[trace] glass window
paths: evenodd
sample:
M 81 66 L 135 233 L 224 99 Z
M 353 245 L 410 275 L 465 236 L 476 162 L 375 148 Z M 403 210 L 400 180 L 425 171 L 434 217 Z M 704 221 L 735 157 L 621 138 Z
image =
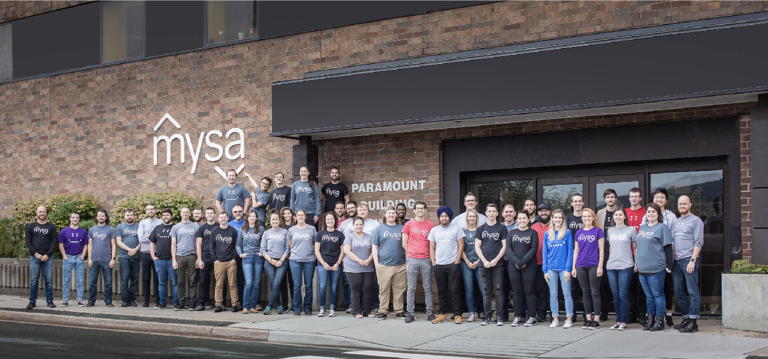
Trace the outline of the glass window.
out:
M 120 60 L 140 57 L 144 56 L 145 42 L 145 9 L 144 2 L 104 2 L 102 9 L 103 14 L 102 57 L 102 62 L 106 63 Z
M 214 43 L 253 38 L 257 36 L 255 10 L 254 1 L 209 1 L 207 7 L 207 41 L 209 44 Z
M 595 193 L 596 211 L 605 207 L 606 205 L 603 194 L 605 190 L 610 188 L 616 191 L 617 195 L 617 202 L 620 208 L 630 208 L 629 195 L 629 190 L 635 187 L 639 187 L 639 181 L 626 181 L 623 182 L 595 183 Z
M 572 213 L 572 209 L 570 204 L 571 196 L 576 193 L 583 193 L 583 186 L 580 182 L 575 184 L 564 184 L 542 185 L 542 194 L 543 202 L 549 204 L 550 208 L 563 210 L 566 215 Z
M 508 181 L 500 181 L 477 183 L 472 183 L 470 190 L 476 194 L 479 198 L 479 202 L 478 209 L 484 212 L 486 204 L 494 203 L 499 206 L 500 212 L 504 204 L 510 203 L 514 204 L 516 211 L 523 207 L 525 199 L 530 197 L 535 199 L 534 180 L 510 180 Z
M 12 78 L 13 73 L 12 43 L 12 27 L 10 23 L 8 24 L 0 24 L 0 81 L 6 81 Z

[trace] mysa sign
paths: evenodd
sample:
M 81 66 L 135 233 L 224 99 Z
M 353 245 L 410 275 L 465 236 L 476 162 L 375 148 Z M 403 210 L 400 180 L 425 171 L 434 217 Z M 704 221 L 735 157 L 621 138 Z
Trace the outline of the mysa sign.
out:
M 153 142 L 153 165 L 158 166 L 161 151 L 165 149 L 166 165 L 172 164 L 174 159 L 174 149 L 178 149 L 178 161 L 184 165 L 190 159 L 190 173 L 195 174 L 201 156 L 209 162 L 217 162 L 225 157 L 229 160 L 245 159 L 245 135 L 243 130 L 239 128 L 231 128 L 225 132 L 215 129 L 206 132 L 202 131 L 198 134 L 180 133 L 181 125 L 167 112 L 152 129 L 155 134 Z M 162 127 L 167 121 L 172 124 L 177 133 L 167 134 L 159 134 Z M 226 178 L 225 170 L 216 165 L 214 168 L 222 177 Z M 237 166 L 236 172 L 240 173 L 245 165 Z

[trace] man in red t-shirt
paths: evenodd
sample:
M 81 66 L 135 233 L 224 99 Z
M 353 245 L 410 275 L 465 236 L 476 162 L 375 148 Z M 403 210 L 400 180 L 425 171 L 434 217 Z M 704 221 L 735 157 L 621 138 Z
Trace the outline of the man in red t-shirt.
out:
M 634 227 L 637 232 L 640 227 L 642 220 L 646 212 L 646 208 L 641 205 L 642 198 L 640 188 L 635 187 L 629 190 L 629 194 L 630 208 L 625 208 L 626 216 L 626 224 L 629 226 Z
M 415 295 L 416 287 L 419 275 L 421 276 L 425 297 L 427 320 L 431 321 L 436 318 L 433 313 L 433 302 L 431 286 L 432 280 L 432 266 L 430 256 L 430 247 L 428 237 L 430 231 L 435 225 L 425 218 L 427 208 L 426 203 L 420 201 L 415 203 L 414 208 L 415 217 L 406 223 L 403 229 L 402 244 L 406 251 L 407 293 L 407 315 L 405 319 L 405 323 L 410 323 L 414 321 L 415 301 Z
M 537 209 L 538 220 L 531 227 L 538 235 L 539 246 L 537 252 L 537 256 L 536 291 L 537 304 L 536 313 L 537 321 L 543 322 L 547 320 L 546 315 L 547 307 L 549 302 L 548 297 L 549 292 L 547 283 L 544 277 L 543 269 L 542 250 L 544 246 L 544 240 L 545 232 L 550 228 L 551 209 L 549 205 L 545 203 L 540 203 Z

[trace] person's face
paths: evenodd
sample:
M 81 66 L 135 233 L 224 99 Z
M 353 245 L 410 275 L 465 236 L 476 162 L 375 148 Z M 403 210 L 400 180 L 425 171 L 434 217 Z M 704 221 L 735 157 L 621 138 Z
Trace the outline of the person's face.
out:
M 467 209 L 475 209 L 478 203 L 477 200 L 478 199 L 474 196 L 466 196 L 464 200 L 464 204 Z
M 133 223 L 135 219 L 135 216 L 133 212 L 126 212 L 124 215 L 124 219 L 126 223 Z M 79 222 L 79 217 L 78 220 Z
M 356 206 L 354 203 L 349 203 L 351 204 L 347 204 L 346 209 L 346 213 L 349 218 L 356 216 L 357 211 Z
M 343 203 L 337 203 L 334 207 L 334 212 L 338 218 L 343 216 L 345 212 L 345 208 Z
M 205 215 L 206 219 L 208 222 L 212 222 L 216 220 L 216 218 L 215 211 L 211 210 L 206 210 Z
M 41 221 L 45 220 L 47 217 L 47 210 L 45 207 L 41 206 L 36 209 L 36 218 L 40 220 Z
M 162 214 L 162 219 L 164 223 L 170 223 L 172 219 L 172 214 L 167 212 Z
M 265 192 L 269 189 L 270 185 L 270 183 L 268 180 L 264 179 L 262 179 L 260 183 L 261 190 L 264 192 Z
M 368 214 L 368 207 L 366 206 L 362 206 L 358 208 L 358 216 L 364 219 L 367 218 Z
M 530 220 L 529 221 L 529 217 L 523 213 L 519 213 L 516 218 L 517 223 L 519 228 L 527 228 Z
M 223 226 L 227 225 L 228 221 L 228 217 L 226 213 L 220 213 L 218 217 L 218 223 L 222 226 Z
M 330 179 L 333 181 L 338 181 L 340 178 L 340 174 L 339 170 L 334 168 L 330 172 Z
M 466 221 L 468 225 L 475 226 L 477 225 L 478 215 L 475 213 L 477 212 L 468 212 L 466 216 Z
M 270 222 L 271 228 L 278 228 L 280 224 L 280 220 L 278 215 L 276 213 L 271 215 L 270 216 Z
M 146 216 L 150 218 L 154 218 L 156 214 L 156 210 L 154 206 L 150 205 L 147 205 L 145 209 Z
M 253 228 L 254 228 L 258 219 L 258 215 L 254 212 L 250 212 L 247 218 L 247 220 L 252 229 Z
M 274 180 L 277 185 L 282 185 L 284 179 L 284 175 L 281 173 L 280 174 L 276 174 L 274 177 Z
M 593 224 L 594 217 L 593 216 L 590 212 L 586 212 L 582 214 L 582 222 L 586 224 Z
M 397 206 L 396 209 L 396 213 L 398 218 L 405 218 L 406 214 L 407 214 L 407 210 L 405 206 Z
M 439 223 L 442 225 L 448 225 L 450 222 L 450 218 L 447 213 L 441 213 L 441 215 L 439 217 Z
M 202 211 L 199 209 L 194 209 L 192 215 L 193 219 L 195 222 L 199 222 L 202 218 Z
M 689 197 L 687 196 L 680 196 L 678 199 L 678 211 L 681 215 L 685 215 L 689 213 L 690 213 L 691 206 L 691 202 Z
M 614 206 L 616 202 L 616 197 L 614 194 L 610 193 L 604 197 L 604 200 L 607 206 Z
M 306 214 L 302 211 L 300 211 L 296 213 L 296 216 L 297 222 L 302 223 L 304 223 L 306 219 Z
M 653 198 L 653 202 L 658 205 L 662 208 L 666 208 L 665 207 L 667 203 L 667 197 L 662 193 L 656 193 Z
M 616 211 L 613 215 L 613 221 L 617 224 L 623 224 L 626 222 L 624 222 L 626 218 L 623 212 L 624 211 Z
M 583 201 L 583 197 L 581 196 L 573 196 L 571 204 L 574 210 L 575 211 L 579 211 L 583 209 L 584 202 Z
M 102 224 L 106 222 L 106 216 L 104 212 L 98 212 L 96 216 L 96 220 L 98 224 Z
M 180 217 L 181 215 L 182 220 L 189 220 L 190 216 L 190 210 L 187 208 L 182 208 L 180 212 Z
M 235 206 L 232 210 L 233 216 L 234 216 L 236 220 L 240 220 L 242 218 L 243 214 L 243 208 L 239 206 Z
M 327 229 L 330 229 L 335 227 L 335 221 L 334 216 L 330 215 L 327 215 L 325 218 L 325 225 Z
M 419 204 L 414 207 L 414 213 L 415 213 L 417 217 L 424 217 L 426 209 L 422 204 Z
M 503 216 L 505 221 L 507 222 L 511 222 L 515 220 L 516 211 L 510 206 L 506 206 L 503 210 Z
M 283 220 L 288 224 L 290 224 L 291 223 L 293 218 L 293 214 L 288 210 L 287 210 L 283 212 Z
M 564 220 L 563 215 L 562 213 L 558 212 L 552 215 L 552 222 L 555 228 L 560 228 L 560 226 L 562 226 Z
M 647 220 L 650 221 L 657 222 L 658 220 L 658 213 L 654 208 L 650 207 L 648 209 L 647 207 L 646 216 Z
M 355 220 L 354 224 L 354 228 L 355 232 L 359 234 L 363 233 L 364 224 L 362 220 Z
M 493 207 L 487 207 L 485 213 L 487 218 L 492 220 L 495 221 L 498 216 L 498 212 L 497 208 Z
M 78 225 L 80 220 L 80 218 L 79 214 L 71 214 L 69 219 L 71 225 Z
M 549 218 L 551 214 L 551 211 L 548 209 L 541 209 L 539 210 L 538 211 L 538 215 L 543 221 L 547 221 Z
M 390 223 L 395 222 L 397 218 L 397 214 L 396 210 L 392 209 L 386 211 L 385 216 L 386 220 Z
M 529 213 L 531 214 L 535 213 L 536 209 L 536 206 L 534 202 L 530 200 L 526 200 L 524 206 L 524 210 Z
M 641 200 L 641 194 L 638 192 L 630 192 L 629 195 L 629 200 L 631 205 L 633 206 L 637 206 L 640 204 Z
M 237 177 L 237 173 L 234 171 L 229 171 L 227 174 L 227 182 L 230 184 L 235 184 Z
M 301 179 L 303 180 L 307 180 L 309 177 L 309 170 L 305 167 L 301 167 L 299 173 Z

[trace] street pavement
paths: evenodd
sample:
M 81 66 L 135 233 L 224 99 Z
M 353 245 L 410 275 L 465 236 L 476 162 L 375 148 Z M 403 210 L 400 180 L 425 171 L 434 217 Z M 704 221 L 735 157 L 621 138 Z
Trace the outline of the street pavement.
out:
M 175 311 L 166 309 L 106 307 L 100 302 L 93 308 L 71 307 L 44 308 L 44 301 L 38 300 L 38 308 L 30 312 L 21 309 L 28 303 L 25 298 L 13 295 L 0 295 L 0 319 L 41 324 L 73 325 L 91 328 L 101 327 L 141 332 L 205 337 L 219 339 L 234 339 L 315 347 L 355 348 L 387 353 L 394 351 L 440 355 L 560 358 L 744 358 L 753 353 L 751 358 L 768 358 L 768 334 L 721 329 L 719 319 L 700 320 L 701 333 L 683 334 L 670 329 L 660 332 L 645 332 L 637 325 L 630 326 L 630 330 L 619 332 L 603 328 L 596 330 L 549 328 L 545 322 L 531 328 L 482 326 L 477 322 L 458 325 L 452 323 L 432 324 L 426 321 L 423 315 L 417 316 L 417 321 L 408 325 L 393 317 L 381 321 L 369 318 L 359 319 L 343 313 L 334 318 L 310 316 L 245 314 L 227 312 L 215 313 L 209 309 L 203 312 Z M 603 322 L 605 328 L 610 322 Z

